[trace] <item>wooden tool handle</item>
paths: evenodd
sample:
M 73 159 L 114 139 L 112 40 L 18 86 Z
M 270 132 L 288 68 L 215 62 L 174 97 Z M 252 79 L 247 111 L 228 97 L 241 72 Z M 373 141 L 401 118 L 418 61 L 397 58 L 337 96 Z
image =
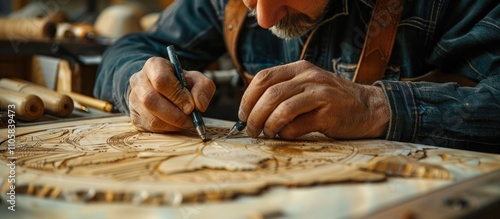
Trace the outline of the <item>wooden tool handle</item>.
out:
M 16 91 L 27 94 L 33 94 L 39 96 L 42 100 L 44 104 L 46 112 L 53 115 L 63 117 L 70 115 L 72 113 L 74 106 L 73 100 L 69 96 L 58 93 L 45 87 L 28 82 L 16 79 L 16 80 L 12 79 L 4 78 L 0 80 L 0 87 L 7 89 Z
M 0 110 L 14 110 L 15 114 L 15 118 L 19 118 L 20 120 L 29 121 L 33 121 L 39 119 L 43 115 L 44 111 L 44 105 L 42 100 L 36 95 L 26 94 L 15 91 L 0 88 L 0 93 L 3 93 L 0 96 Z M 14 105 L 13 109 L 9 107 L 10 103 Z
M 17 38 L 31 38 L 35 39 L 44 38 L 53 38 L 56 33 L 56 24 L 52 21 L 48 19 L 15 19 L 11 18 L 7 19 L 3 18 L 0 21 L 0 38 L 16 39 Z
M 64 94 L 66 94 L 76 101 L 80 102 L 82 104 L 107 112 L 112 112 L 112 108 L 113 108 L 112 104 L 106 101 L 98 99 L 84 95 L 78 93 L 70 92 L 64 92 Z

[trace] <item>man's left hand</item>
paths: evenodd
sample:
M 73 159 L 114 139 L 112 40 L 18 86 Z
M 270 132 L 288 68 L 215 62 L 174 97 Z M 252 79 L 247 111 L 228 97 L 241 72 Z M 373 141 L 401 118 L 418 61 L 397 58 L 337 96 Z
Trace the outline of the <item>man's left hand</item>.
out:
M 293 63 L 270 68 L 259 72 L 254 78 L 243 95 L 240 107 L 239 118 L 243 121 L 247 121 L 247 132 L 253 137 L 258 137 L 262 131 L 265 136 L 273 138 L 278 134 L 282 139 L 293 139 L 312 132 L 320 132 L 331 138 L 344 139 L 378 138 L 385 134 L 389 121 L 390 116 L 388 102 L 381 88 L 375 86 L 356 84 L 318 67 L 307 61 L 298 61 Z

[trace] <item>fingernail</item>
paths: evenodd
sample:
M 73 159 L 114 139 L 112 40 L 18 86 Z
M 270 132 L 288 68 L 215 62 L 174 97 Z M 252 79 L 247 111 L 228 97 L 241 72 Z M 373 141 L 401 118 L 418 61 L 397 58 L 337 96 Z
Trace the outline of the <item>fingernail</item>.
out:
M 276 133 L 275 133 L 271 130 L 267 129 L 269 128 L 264 128 L 263 132 L 265 136 L 272 139 L 276 137 L 275 136 L 278 134 Z
M 247 123 L 247 133 L 253 138 L 255 138 L 259 137 L 260 133 L 262 133 L 262 130 L 256 131 L 251 123 Z
M 185 104 L 183 107 L 183 110 L 184 114 L 188 115 L 193 109 L 193 105 L 189 104 Z
M 244 112 L 243 111 L 240 105 L 238 112 L 238 116 L 241 120 L 241 118 L 246 118 L 246 113 Z
M 259 138 L 257 137 L 261 134 L 259 133 L 255 134 L 250 135 L 253 137 L 251 138 Z

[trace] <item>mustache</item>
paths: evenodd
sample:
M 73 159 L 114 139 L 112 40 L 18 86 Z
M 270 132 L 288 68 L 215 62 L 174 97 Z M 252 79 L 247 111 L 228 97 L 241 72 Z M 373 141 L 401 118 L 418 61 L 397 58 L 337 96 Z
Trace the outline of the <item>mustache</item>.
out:
M 299 37 L 305 34 L 312 29 L 318 24 L 320 19 L 313 19 L 302 13 L 297 12 L 293 13 L 289 13 L 274 25 L 270 30 L 278 37 L 287 39 L 290 38 Z M 255 9 L 250 9 L 249 16 L 257 16 L 257 13 Z
M 248 16 L 251 16 L 256 17 L 257 15 L 256 9 L 254 8 L 250 9 L 249 8 Z

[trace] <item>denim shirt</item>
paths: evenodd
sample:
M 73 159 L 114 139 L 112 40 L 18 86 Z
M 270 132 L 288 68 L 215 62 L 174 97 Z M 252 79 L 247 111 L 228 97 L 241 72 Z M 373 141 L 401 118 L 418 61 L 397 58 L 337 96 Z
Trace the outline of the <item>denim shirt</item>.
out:
M 374 84 L 383 88 L 390 105 L 390 122 L 385 139 L 472 150 L 500 151 L 500 6 L 497 0 L 470 1 L 466 0 L 405 0 L 394 47 L 384 78 Z M 185 0 L 175 2 L 163 12 L 155 25 L 147 32 L 128 35 L 118 41 L 106 51 L 99 69 L 94 92 L 94 96 L 113 102 L 116 111 L 128 112 L 128 93 L 130 76 L 141 69 L 147 59 L 154 56 L 167 57 L 165 46 L 174 44 L 184 69 L 201 71 L 226 52 L 223 33 L 223 19 L 226 0 Z M 376 0 L 332 0 L 325 21 L 317 29 L 305 51 L 305 59 L 326 70 L 348 79 L 353 77 L 364 42 L 367 27 Z M 238 56 L 247 73 L 254 74 L 265 68 L 298 61 L 304 46 L 305 37 L 286 40 L 275 37 L 270 31 L 259 27 L 254 17 L 247 17 L 239 41 Z M 460 87 L 456 83 L 404 82 L 398 80 L 423 75 L 434 69 L 439 69 L 450 74 L 461 75 L 479 84 L 474 87 Z

